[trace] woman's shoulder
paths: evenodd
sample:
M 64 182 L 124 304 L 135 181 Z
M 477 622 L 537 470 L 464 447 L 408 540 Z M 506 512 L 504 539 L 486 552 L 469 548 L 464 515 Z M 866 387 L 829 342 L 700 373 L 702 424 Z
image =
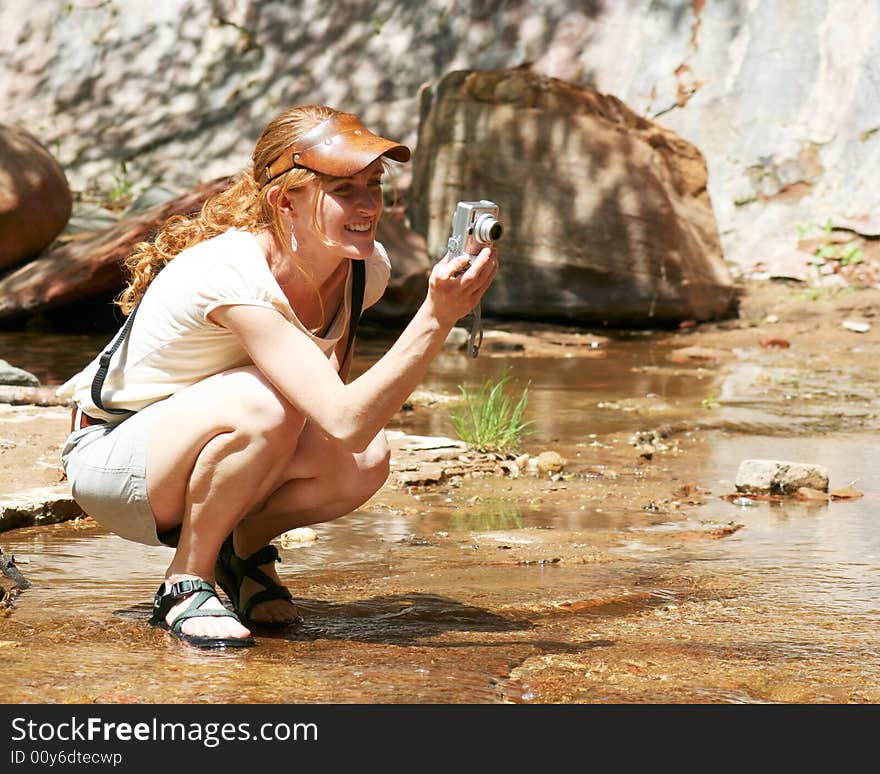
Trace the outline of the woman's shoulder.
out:
M 247 231 L 232 228 L 189 247 L 181 252 L 161 270 L 151 285 L 156 285 L 162 292 L 181 287 L 211 288 L 217 286 L 251 286 L 261 288 L 270 283 L 268 276 L 268 266 L 263 255 L 261 246 L 255 236 Z
M 237 228 L 230 228 L 182 251 L 178 257 L 193 254 L 201 256 L 210 255 L 238 255 L 247 254 L 257 256 L 262 256 L 262 249 L 255 235 L 246 230 Z
M 180 252 L 165 268 L 177 273 L 199 272 L 206 271 L 208 267 L 219 268 L 226 264 L 241 268 L 250 265 L 259 266 L 260 261 L 264 262 L 262 250 L 254 235 L 245 230 L 230 228 L 223 232 L 191 246 Z

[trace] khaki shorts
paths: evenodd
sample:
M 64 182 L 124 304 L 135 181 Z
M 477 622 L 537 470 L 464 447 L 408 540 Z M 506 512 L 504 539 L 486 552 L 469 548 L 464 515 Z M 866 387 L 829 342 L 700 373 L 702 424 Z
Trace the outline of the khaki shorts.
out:
M 154 404 L 115 424 L 97 424 L 73 431 L 68 437 L 61 454 L 61 462 L 71 484 L 73 498 L 84 512 L 108 530 L 126 539 L 148 545 L 166 545 L 157 534 L 155 519 L 148 500 L 146 481 L 146 452 L 155 410 L 159 404 Z

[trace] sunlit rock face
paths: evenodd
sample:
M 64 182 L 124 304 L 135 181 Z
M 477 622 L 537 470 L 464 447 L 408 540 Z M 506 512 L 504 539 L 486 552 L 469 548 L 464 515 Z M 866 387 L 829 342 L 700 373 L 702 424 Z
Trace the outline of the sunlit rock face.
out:
M 722 259 L 717 227 L 708 194 L 706 164 L 698 149 L 665 128 L 639 117 L 616 98 L 522 70 L 454 72 L 424 92 L 413 179 L 410 216 L 414 228 L 425 235 L 431 255 L 443 255 L 457 200 L 488 199 L 498 204 L 505 231 L 497 247 L 503 257 L 501 269 L 482 306 L 488 314 L 629 326 L 725 316 L 733 298 L 732 279 Z
M 804 275 L 804 256 L 796 254 L 802 229 L 829 221 L 868 236 L 880 236 L 880 6 L 873 0 L 821 0 L 803 3 L 678 1 L 665 3 L 505 0 L 453 4 L 440 0 L 417 3 L 373 3 L 272 0 L 206 0 L 43 3 L 7 0 L 0 4 L 0 122 L 31 132 L 60 162 L 76 199 L 107 200 L 118 190 L 158 184 L 178 195 L 246 167 L 253 143 L 268 119 L 293 103 L 325 103 L 361 114 L 368 126 L 414 146 L 419 136 L 420 88 L 458 70 L 522 69 L 619 99 L 638 116 L 670 130 L 700 150 L 708 169 L 707 183 L 724 259 L 735 278 L 764 267 L 772 274 Z M 401 201 L 409 206 L 412 164 L 397 166 L 394 173 Z

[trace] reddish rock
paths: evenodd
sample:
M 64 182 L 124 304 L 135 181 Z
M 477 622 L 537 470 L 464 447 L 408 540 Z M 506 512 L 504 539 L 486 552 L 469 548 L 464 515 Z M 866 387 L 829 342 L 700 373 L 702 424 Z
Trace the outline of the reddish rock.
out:
M 667 359 L 674 363 L 680 364 L 684 364 L 696 362 L 705 363 L 716 363 L 732 359 L 734 355 L 731 351 L 714 348 L 694 346 L 676 349 L 666 355 Z
M 759 343 L 762 348 L 770 348 L 774 347 L 779 348 L 790 348 L 790 342 L 784 338 L 776 336 L 772 336 L 770 337 L 762 337 Z
M 72 197 L 64 171 L 45 147 L 34 137 L 22 129 L 0 125 L 0 270 L 11 267 L 40 252 L 62 231 L 71 214 Z

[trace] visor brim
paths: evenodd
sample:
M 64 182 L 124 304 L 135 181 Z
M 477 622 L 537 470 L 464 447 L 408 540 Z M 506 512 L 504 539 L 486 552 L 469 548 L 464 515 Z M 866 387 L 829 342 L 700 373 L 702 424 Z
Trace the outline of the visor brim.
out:
M 319 173 L 336 177 L 351 177 L 364 169 L 376 160 L 383 156 L 399 162 L 408 162 L 411 157 L 411 151 L 407 146 L 379 136 L 367 130 L 353 114 L 337 113 L 307 132 L 300 140 L 265 168 L 262 176 L 264 184 L 294 167 L 303 167 Z

